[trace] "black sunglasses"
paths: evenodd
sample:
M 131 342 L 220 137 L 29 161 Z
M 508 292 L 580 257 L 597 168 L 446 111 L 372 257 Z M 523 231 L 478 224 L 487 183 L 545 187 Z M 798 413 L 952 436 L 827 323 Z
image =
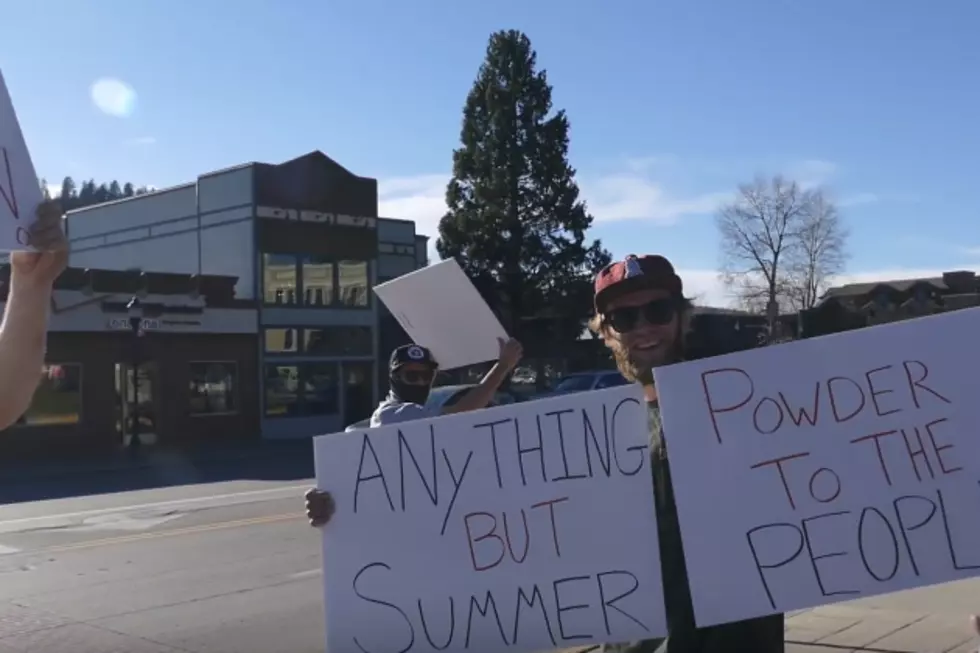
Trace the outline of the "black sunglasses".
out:
M 650 325 L 666 325 L 675 317 L 677 310 L 677 302 L 672 299 L 658 299 L 640 306 L 623 307 L 611 310 L 605 316 L 605 322 L 619 333 L 626 333 L 636 328 L 640 321 L 641 316 Z
M 434 375 L 434 373 L 430 371 L 412 370 L 400 370 L 398 373 L 402 380 L 409 384 L 425 384 L 430 383 Z

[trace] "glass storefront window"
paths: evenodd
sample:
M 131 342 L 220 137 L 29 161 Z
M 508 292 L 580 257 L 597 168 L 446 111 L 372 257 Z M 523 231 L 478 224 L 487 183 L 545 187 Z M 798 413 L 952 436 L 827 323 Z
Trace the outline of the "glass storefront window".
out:
M 331 306 L 334 302 L 334 265 L 331 261 L 316 257 L 305 257 L 302 263 L 302 279 L 304 302 L 305 306 Z
M 284 417 L 299 414 L 300 383 L 299 376 L 299 367 L 295 365 L 266 365 L 265 374 L 265 416 L 270 417 Z
M 299 329 L 293 328 L 266 328 L 264 331 L 264 345 L 266 353 L 291 353 L 299 351 Z
M 191 415 L 231 414 L 238 411 L 236 396 L 238 379 L 237 363 L 232 362 L 191 362 L 190 367 L 190 391 L 189 406 Z
M 298 263 L 297 257 L 293 255 L 276 254 L 264 253 L 263 258 L 263 295 L 265 304 L 282 305 L 294 305 L 298 303 L 298 277 L 297 273 Z
M 303 365 L 304 406 L 306 414 L 319 415 L 334 414 L 338 412 L 338 379 L 336 363 L 311 363 Z
M 82 390 L 81 385 L 82 365 L 75 363 L 50 363 L 43 366 L 41 379 L 28 409 L 17 422 L 18 425 L 31 426 L 66 425 L 80 423 L 82 407 Z
M 367 307 L 369 303 L 369 276 L 368 263 L 364 261 L 340 261 L 338 265 L 340 304 L 345 307 Z

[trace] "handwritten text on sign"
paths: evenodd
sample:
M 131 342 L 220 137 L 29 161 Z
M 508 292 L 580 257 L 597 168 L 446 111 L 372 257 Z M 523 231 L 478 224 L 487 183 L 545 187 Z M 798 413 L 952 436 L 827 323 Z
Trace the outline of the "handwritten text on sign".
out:
M 647 410 L 639 387 L 630 386 L 316 438 L 315 445 L 317 485 L 333 494 L 338 510 L 323 534 L 328 650 L 374 653 L 406 653 L 410 651 L 541 651 L 596 642 L 627 641 L 664 635 L 665 625 L 649 458 Z
M 34 222 L 37 209 L 42 200 L 42 193 L 3 76 L 0 72 L 0 251 L 24 250 L 32 247 L 29 229 Z
M 980 329 L 980 310 L 973 309 L 659 369 L 656 376 L 697 619 L 702 626 L 937 583 L 980 574 L 980 406 L 972 379 L 980 363 L 975 342 Z

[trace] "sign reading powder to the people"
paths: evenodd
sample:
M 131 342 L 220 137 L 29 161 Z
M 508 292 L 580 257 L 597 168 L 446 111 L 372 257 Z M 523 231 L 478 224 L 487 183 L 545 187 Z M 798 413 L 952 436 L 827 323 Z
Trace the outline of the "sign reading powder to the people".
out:
M 655 371 L 697 623 L 711 625 L 980 575 L 980 397 L 973 376 L 980 365 L 980 309 L 970 309 L 667 367 Z
M 320 437 L 314 441 L 317 485 L 333 495 L 337 509 L 322 536 L 328 652 L 402 653 L 440 651 L 544 651 L 600 642 L 619 642 L 663 636 L 666 631 L 649 457 L 649 431 L 646 405 L 638 385 L 617 388 Z

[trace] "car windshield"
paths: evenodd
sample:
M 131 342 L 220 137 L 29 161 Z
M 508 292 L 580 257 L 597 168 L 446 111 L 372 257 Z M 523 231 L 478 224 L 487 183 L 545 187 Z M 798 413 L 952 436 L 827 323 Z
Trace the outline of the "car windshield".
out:
M 591 389 L 594 381 L 594 375 L 578 374 L 564 377 L 558 381 L 554 388 L 554 392 L 567 392 L 582 391 Z

